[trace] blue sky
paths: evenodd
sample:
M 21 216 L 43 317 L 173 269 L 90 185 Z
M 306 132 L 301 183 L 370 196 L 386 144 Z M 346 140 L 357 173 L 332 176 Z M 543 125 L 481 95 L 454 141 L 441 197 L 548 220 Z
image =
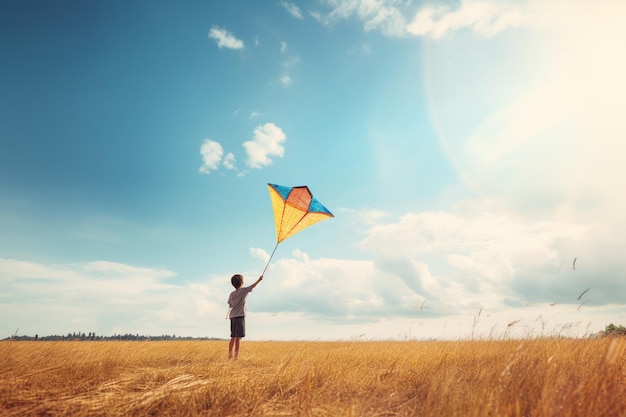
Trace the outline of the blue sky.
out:
M 0 2 L 1 87 L 0 112 L 0 337 L 75 332 L 164 334 L 227 337 L 226 306 L 232 273 L 242 273 L 250 283 L 261 273 L 276 240 L 267 184 L 306 185 L 335 216 L 281 243 L 262 283 L 248 299 L 249 338 L 281 340 L 501 337 L 547 334 L 585 335 L 625 321 L 624 198 L 624 109 L 626 60 L 620 52 L 626 32 L 619 18 L 626 9 L 620 1 L 472 1 L 327 0 L 306 2 L 201 1 L 174 2 Z

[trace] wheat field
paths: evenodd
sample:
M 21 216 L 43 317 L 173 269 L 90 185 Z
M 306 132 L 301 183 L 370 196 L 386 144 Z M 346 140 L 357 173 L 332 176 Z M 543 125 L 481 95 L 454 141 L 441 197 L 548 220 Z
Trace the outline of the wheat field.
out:
M 523 340 L 363 342 L 243 342 L 239 361 L 227 360 L 227 341 L 152 341 L 0 342 L 0 415 L 7 416 L 428 416 L 626 416 L 625 339 L 605 338 L 596 340 Z

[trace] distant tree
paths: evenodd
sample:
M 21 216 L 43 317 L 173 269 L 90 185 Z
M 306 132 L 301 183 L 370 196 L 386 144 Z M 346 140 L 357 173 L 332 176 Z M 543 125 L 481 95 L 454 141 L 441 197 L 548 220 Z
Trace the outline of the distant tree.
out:
M 604 332 L 606 336 L 622 336 L 626 335 L 626 329 L 623 325 L 619 325 L 617 326 L 612 323 L 605 327 L 605 331 Z

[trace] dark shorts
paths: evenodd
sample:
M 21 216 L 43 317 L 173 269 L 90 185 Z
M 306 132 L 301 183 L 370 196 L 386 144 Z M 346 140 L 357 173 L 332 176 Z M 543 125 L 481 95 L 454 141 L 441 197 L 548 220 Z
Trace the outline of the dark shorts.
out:
M 245 337 L 245 318 L 243 317 L 235 317 L 230 319 L 231 337 Z

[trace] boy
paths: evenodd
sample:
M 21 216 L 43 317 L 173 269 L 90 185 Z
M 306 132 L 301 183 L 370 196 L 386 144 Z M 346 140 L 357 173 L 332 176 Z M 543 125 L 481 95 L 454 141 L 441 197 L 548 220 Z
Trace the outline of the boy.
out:
M 239 274 L 234 274 L 231 279 L 231 283 L 235 287 L 235 291 L 231 292 L 229 296 L 228 302 L 230 310 L 229 314 L 231 333 L 231 339 L 229 345 L 229 351 L 228 358 L 233 360 L 233 347 L 234 349 L 234 359 L 237 360 L 239 352 L 241 338 L 245 337 L 245 301 L 247 296 L 260 282 L 264 276 L 260 276 L 257 281 L 247 287 L 243 287 L 243 276 Z

